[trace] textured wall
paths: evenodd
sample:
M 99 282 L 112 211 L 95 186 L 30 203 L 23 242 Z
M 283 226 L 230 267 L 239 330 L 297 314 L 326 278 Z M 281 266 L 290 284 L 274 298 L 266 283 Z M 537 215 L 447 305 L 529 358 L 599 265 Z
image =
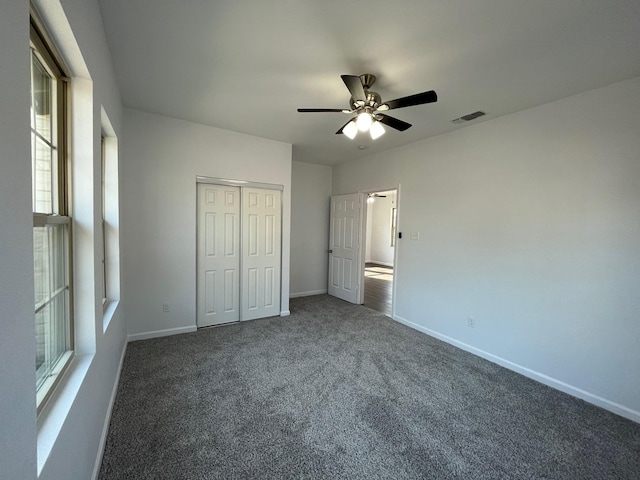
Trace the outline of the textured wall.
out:
M 420 240 L 411 240 L 407 234 L 398 242 L 395 310 L 397 317 L 511 365 L 574 393 L 640 420 L 640 386 L 634 366 L 640 365 L 640 324 L 637 320 L 640 300 L 640 80 L 636 78 L 416 143 L 334 168 L 333 194 L 341 194 L 383 182 L 400 184 L 400 232 L 420 231 Z M 468 316 L 476 317 L 476 328 L 467 327 Z
M 290 241 L 291 166 L 291 145 L 152 114 L 126 109 L 125 114 L 124 156 L 130 160 L 122 165 L 123 182 L 121 189 L 124 208 L 122 214 L 123 236 L 122 240 L 124 260 L 123 289 L 127 293 L 128 329 L 129 335 L 195 327 L 196 323 L 196 175 L 283 185 L 282 299 L 281 310 L 288 311 Z M 170 312 L 163 314 L 162 303 L 170 304 Z
M 85 280 L 82 285 L 76 284 L 76 347 L 81 354 L 72 364 L 43 413 L 36 420 L 34 368 L 35 364 L 32 228 L 29 123 L 29 5 L 26 1 L 10 0 L 0 3 L 0 41 L 3 46 L 0 53 L 0 137 L 2 168 L 0 195 L 1 199 L 0 300 L 2 307 L 2 323 L 0 375 L 0 468 L 3 478 L 35 478 L 39 469 L 41 479 L 90 478 L 100 453 L 100 443 L 125 339 L 124 316 L 120 306 L 112 307 L 109 328 L 105 330 L 101 299 L 95 295 L 102 277 L 96 268 L 96 244 L 94 231 L 100 220 L 100 210 L 93 207 L 100 195 L 100 118 L 101 106 L 108 110 L 115 132 L 121 136 L 121 103 L 102 29 L 99 9 L 96 1 L 72 0 L 34 2 L 71 71 L 74 100 L 73 109 L 75 122 L 81 119 L 74 115 L 82 111 L 82 141 L 73 144 L 72 161 L 72 177 L 83 181 L 73 185 L 74 213 L 78 228 L 74 229 L 77 236 L 74 278 Z
M 31 199 L 31 185 L 29 125 L 29 54 L 28 1 L 2 1 L 0 5 L 0 79 L 0 202 L 0 297 L 0 357 L 0 444 L 0 472 L 7 478 L 34 478 L 36 474 L 35 371 L 35 335 L 33 305 L 34 298 Z
M 332 171 L 331 167 L 299 162 L 292 162 L 292 201 L 291 248 L 291 295 L 299 295 L 326 292 L 327 288 L 328 257 L 329 205 L 331 193 L 331 181 Z

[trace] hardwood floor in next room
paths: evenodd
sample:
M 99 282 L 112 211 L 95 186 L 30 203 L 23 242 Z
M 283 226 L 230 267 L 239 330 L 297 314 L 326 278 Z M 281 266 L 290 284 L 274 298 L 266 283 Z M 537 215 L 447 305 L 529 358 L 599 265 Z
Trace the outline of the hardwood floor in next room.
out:
M 393 274 L 393 267 L 372 263 L 366 263 L 365 268 L 365 279 L 364 304 L 365 306 L 380 312 L 390 317 L 392 316 L 392 296 Z

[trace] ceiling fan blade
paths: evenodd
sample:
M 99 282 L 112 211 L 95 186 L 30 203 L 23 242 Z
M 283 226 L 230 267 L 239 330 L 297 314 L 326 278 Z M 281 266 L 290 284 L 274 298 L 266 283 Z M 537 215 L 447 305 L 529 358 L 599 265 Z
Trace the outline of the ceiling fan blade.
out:
M 347 75 L 341 75 L 341 77 L 349 91 L 354 101 L 361 100 L 366 102 L 367 98 L 361 81 L 359 76 Z
M 301 113 L 310 113 L 321 112 L 338 113 L 342 113 L 346 111 L 343 109 L 324 109 L 304 108 L 300 108 L 296 110 Z M 350 110 L 346 110 L 347 113 Z
M 404 131 L 411 127 L 412 125 L 408 123 L 392 117 L 382 114 L 376 114 L 376 119 L 382 123 L 390 127 L 400 131 Z
M 391 109 L 401 108 L 423 104 L 436 102 L 438 98 L 434 90 L 429 91 L 413 95 L 392 100 L 383 104 L 383 105 L 387 105 L 389 111 Z
M 351 119 L 343 125 L 337 132 L 334 133 L 338 134 L 343 134 L 343 132 L 344 128 L 354 119 Z

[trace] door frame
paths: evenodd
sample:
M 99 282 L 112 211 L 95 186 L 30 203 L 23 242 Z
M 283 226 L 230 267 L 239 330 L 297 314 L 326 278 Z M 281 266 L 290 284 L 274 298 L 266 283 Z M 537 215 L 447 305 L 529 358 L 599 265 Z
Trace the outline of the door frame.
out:
M 278 184 L 263 183 L 250 181 L 231 179 L 214 177 L 202 176 L 198 175 L 196 178 L 196 183 L 200 183 L 235 186 L 240 187 L 260 188 L 264 189 L 284 191 L 284 185 Z
M 361 202 L 365 207 L 361 208 L 360 217 L 360 229 L 361 239 L 365 240 L 360 242 L 359 262 L 360 268 L 360 284 L 362 287 L 359 292 L 358 304 L 364 304 L 364 287 L 366 259 L 366 225 L 368 204 L 366 201 L 368 194 L 384 191 L 396 190 L 396 235 L 400 234 L 401 218 L 401 184 L 395 185 L 390 185 L 364 188 L 357 190 L 361 197 Z M 398 256 L 401 243 L 400 238 L 396 236 L 396 243 L 394 248 L 393 263 L 393 277 L 391 307 L 391 318 L 395 319 L 396 301 L 395 303 L 398 274 Z

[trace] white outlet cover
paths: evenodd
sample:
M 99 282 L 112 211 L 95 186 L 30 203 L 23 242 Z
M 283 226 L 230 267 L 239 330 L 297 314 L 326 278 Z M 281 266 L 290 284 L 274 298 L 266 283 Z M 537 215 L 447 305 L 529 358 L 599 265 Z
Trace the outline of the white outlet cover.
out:
M 420 232 L 418 231 L 414 231 L 416 232 L 411 232 L 411 239 L 414 240 L 419 240 L 420 236 Z

